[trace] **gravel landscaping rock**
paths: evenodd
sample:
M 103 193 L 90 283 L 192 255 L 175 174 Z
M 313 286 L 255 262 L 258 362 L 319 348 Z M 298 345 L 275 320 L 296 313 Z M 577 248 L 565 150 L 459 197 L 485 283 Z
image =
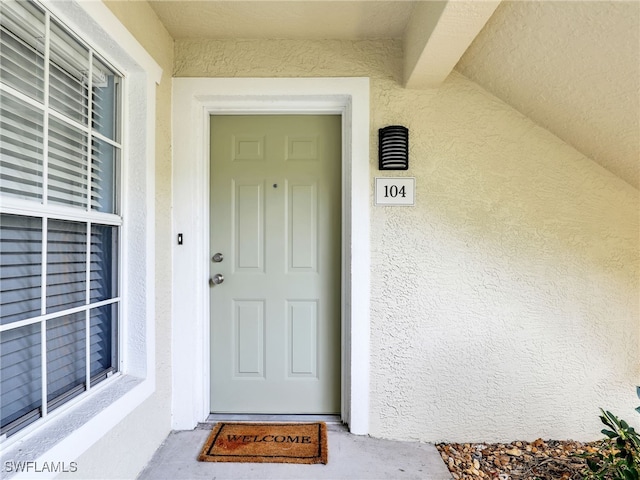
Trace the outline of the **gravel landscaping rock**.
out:
M 586 460 L 577 456 L 586 453 L 593 453 L 604 447 L 602 442 L 583 443 L 572 441 L 538 440 L 531 442 L 516 441 L 509 444 L 498 443 L 494 444 L 485 443 L 467 444 L 444 443 L 436 445 L 445 463 L 456 480 L 485 478 L 503 480 L 576 480 L 585 478 L 583 472 L 586 466 Z

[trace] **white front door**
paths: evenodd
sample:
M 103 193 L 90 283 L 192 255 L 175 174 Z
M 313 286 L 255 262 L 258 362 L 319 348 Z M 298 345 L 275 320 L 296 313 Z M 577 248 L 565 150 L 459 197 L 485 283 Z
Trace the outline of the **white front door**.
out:
M 341 177 L 341 117 L 336 115 L 234 115 L 211 117 L 210 269 L 211 277 L 211 411 L 234 413 L 340 413 Z

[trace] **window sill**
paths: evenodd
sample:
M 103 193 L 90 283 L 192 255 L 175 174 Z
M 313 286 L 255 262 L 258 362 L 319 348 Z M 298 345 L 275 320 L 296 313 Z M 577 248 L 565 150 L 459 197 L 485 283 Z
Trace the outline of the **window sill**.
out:
M 22 479 L 27 474 L 36 474 L 41 479 L 54 477 L 63 470 L 48 472 L 48 466 L 52 465 L 59 468 L 67 467 L 98 440 L 149 397 L 154 391 L 154 382 L 150 379 L 145 380 L 127 375 L 122 375 L 100 388 L 94 393 L 82 399 L 45 423 L 40 425 L 13 442 L 11 436 L 0 444 L 3 451 L 0 458 L 2 478 L 10 478 L 19 472 Z M 15 471 L 22 466 L 23 472 Z M 11 443 L 5 448 L 3 444 Z

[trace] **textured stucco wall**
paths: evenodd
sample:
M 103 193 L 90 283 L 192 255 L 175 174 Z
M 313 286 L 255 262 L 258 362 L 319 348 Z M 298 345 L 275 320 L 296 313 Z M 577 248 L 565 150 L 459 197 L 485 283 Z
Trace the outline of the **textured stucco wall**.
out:
M 563 1 L 557 2 L 503 1 L 457 65 L 459 71 L 520 111 L 570 144 L 578 146 L 582 152 L 627 181 L 637 189 L 640 185 L 640 1 Z
M 157 86 L 156 103 L 156 203 L 155 207 L 156 225 L 156 257 L 155 262 L 156 308 L 156 392 L 117 426 L 78 459 L 78 473 L 67 474 L 69 478 L 124 479 L 135 478 L 170 431 L 171 407 L 171 333 L 170 329 L 171 295 L 171 219 L 170 215 L 171 197 L 171 75 L 173 68 L 173 40 L 146 1 L 124 1 L 104 2 L 109 8 L 152 56 L 163 70 L 162 82 Z
M 455 71 L 437 91 L 411 91 L 399 87 L 402 53 L 399 41 L 215 41 L 177 40 L 174 75 L 180 77 L 371 76 L 371 152 L 377 152 L 377 129 L 395 122 L 410 127 L 411 166 L 407 174 L 417 178 L 417 206 L 409 208 L 372 207 L 371 433 L 376 436 L 401 439 L 479 441 L 548 438 L 599 438 L 598 406 L 603 406 L 631 418 L 636 401 L 633 385 L 640 382 L 639 233 L 639 192 Z M 371 156 L 372 183 L 377 171 L 376 158 Z

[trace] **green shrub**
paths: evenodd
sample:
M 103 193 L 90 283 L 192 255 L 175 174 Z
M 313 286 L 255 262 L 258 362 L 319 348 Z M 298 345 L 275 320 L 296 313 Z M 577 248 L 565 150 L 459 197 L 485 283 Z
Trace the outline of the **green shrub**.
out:
M 601 409 L 601 421 L 608 427 L 600 431 L 607 437 L 603 441 L 602 447 L 598 452 L 581 455 L 586 458 L 587 466 L 584 472 L 585 478 L 593 479 L 632 480 L 640 480 L 640 435 L 628 423 L 609 412 Z M 637 387 L 637 394 L 640 399 L 640 387 Z M 635 409 L 640 414 L 640 406 Z

